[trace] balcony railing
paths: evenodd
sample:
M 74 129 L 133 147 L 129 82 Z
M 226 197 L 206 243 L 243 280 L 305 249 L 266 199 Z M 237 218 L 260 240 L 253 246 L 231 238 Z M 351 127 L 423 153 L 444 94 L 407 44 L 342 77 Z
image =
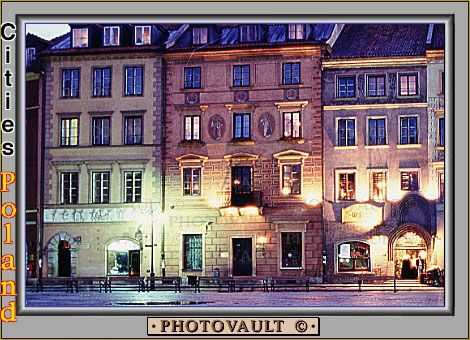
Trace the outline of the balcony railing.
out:
M 428 106 L 432 109 L 434 110 L 443 109 L 445 108 L 445 99 L 443 95 L 442 96 L 430 97 L 429 96 Z
M 238 207 L 242 207 L 251 206 L 262 207 L 262 191 L 253 191 L 249 193 L 245 193 L 241 194 L 233 193 L 230 191 L 223 191 L 218 193 L 219 196 L 223 198 L 222 201 L 222 207 L 231 207 L 229 206 Z

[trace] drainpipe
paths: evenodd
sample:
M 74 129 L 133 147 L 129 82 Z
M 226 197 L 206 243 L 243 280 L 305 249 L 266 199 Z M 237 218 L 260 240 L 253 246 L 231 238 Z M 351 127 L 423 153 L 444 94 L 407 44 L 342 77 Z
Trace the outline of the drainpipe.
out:
M 41 138 L 40 145 L 40 177 L 39 184 L 40 182 L 39 199 L 39 212 L 38 210 L 39 217 L 37 225 L 37 241 L 38 243 L 36 260 L 37 262 L 36 266 L 38 273 L 39 284 L 41 287 L 42 283 L 43 272 L 42 266 L 44 262 L 43 260 L 44 240 L 44 233 L 43 229 L 44 223 L 44 193 L 45 191 L 44 178 L 46 178 L 44 162 L 45 158 L 45 114 L 46 92 L 46 72 L 42 70 L 40 71 L 41 79 L 41 109 L 39 113 L 41 122 L 41 130 L 40 134 Z

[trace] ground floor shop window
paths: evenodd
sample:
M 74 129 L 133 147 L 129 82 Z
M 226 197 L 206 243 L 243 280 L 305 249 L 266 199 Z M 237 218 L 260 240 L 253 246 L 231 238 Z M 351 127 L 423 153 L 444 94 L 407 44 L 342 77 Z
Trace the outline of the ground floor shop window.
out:
M 107 275 L 120 275 L 127 276 L 140 275 L 140 248 L 138 244 L 132 241 L 128 240 L 119 240 L 115 241 L 108 245 L 107 250 Z
M 183 235 L 183 262 L 184 270 L 193 271 L 197 271 L 202 270 L 202 235 L 198 234 L 193 234 L 189 235 Z
M 355 271 L 370 271 L 370 248 L 368 244 L 361 242 L 347 242 L 338 245 L 338 272 Z
M 281 232 L 282 248 L 281 250 L 282 254 L 282 259 L 281 268 L 302 268 L 302 232 Z

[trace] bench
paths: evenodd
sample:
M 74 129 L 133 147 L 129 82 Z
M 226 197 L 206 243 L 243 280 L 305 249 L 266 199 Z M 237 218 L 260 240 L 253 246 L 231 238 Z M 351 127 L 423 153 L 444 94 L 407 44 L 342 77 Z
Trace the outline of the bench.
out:
M 271 291 L 275 291 L 281 288 L 287 289 L 298 288 L 305 288 L 306 291 L 309 291 L 310 287 L 310 277 L 271 277 L 266 279 L 271 289 Z

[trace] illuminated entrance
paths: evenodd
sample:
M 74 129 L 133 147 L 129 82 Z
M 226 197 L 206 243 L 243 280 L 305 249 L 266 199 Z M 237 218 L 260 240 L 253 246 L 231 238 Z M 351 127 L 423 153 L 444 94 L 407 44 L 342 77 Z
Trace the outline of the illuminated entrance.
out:
M 427 256 L 428 248 L 428 244 L 425 238 L 428 234 L 423 234 L 416 230 L 411 230 L 409 227 L 397 234 L 393 241 L 393 255 L 397 277 L 404 279 L 417 279 L 421 271 L 422 274 L 426 269 Z
M 106 254 L 107 270 L 107 275 L 132 276 L 140 276 L 140 248 L 137 243 L 129 240 L 118 240 L 111 243 L 107 246 Z

